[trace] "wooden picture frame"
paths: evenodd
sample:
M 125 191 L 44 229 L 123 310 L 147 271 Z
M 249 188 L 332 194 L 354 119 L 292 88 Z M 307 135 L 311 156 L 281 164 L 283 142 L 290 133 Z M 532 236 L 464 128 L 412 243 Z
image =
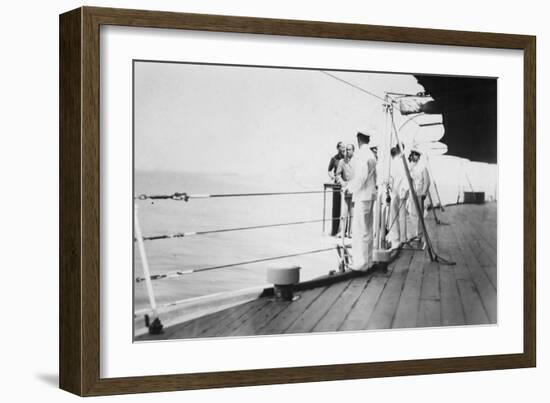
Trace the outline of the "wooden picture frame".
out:
M 531 367 L 536 365 L 536 150 L 535 146 L 536 76 L 536 42 L 534 36 L 364 25 L 164 12 L 82 7 L 60 15 L 60 328 L 60 388 L 82 396 L 118 394 L 319 381 Z M 99 272 L 100 224 L 99 118 L 100 30 L 101 25 L 111 25 L 236 33 L 241 33 L 442 45 L 522 50 L 524 54 L 524 173 L 523 316 L 523 353 L 431 359 L 282 368 L 115 378 L 100 378 L 100 309 L 99 302 L 100 280 Z

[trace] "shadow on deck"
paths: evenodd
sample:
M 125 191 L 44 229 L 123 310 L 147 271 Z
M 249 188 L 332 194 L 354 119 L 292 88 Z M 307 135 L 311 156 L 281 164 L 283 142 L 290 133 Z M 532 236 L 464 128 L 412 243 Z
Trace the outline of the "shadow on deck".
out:
M 433 219 L 427 219 L 428 230 L 436 251 L 442 256 L 457 263 L 454 267 L 430 261 L 426 253 L 422 251 L 403 251 L 390 265 L 387 273 L 376 272 L 366 276 L 349 278 L 335 284 L 298 292 L 299 298 L 292 302 L 284 302 L 265 297 L 180 324 L 166 328 L 163 334 L 156 336 L 146 335 L 138 337 L 135 341 L 152 340 L 241 336 L 378 329 L 490 324 L 497 323 L 497 271 L 496 267 L 497 249 L 497 204 L 463 205 L 446 207 L 440 218 L 451 225 L 436 225 Z

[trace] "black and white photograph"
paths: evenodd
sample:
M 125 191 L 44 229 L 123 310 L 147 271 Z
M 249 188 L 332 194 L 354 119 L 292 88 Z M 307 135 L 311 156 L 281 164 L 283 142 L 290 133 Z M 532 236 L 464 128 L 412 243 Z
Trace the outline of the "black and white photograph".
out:
M 478 77 L 301 68 L 278 66 L 225 65 L 157 60 L 133 60 L 133 200 L 133 299 L 134 342 L 296 334 L 491 325 L 498 324 L 497 216 L 498 206 L 497 134 L 497 77 Z

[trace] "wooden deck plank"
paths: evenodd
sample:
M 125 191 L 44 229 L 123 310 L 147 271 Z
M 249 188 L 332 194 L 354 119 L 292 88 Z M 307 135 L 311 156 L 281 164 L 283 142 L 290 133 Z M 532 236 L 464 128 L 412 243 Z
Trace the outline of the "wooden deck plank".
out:
M 288 301 L 278 301 L 266 298 L 268 301 L 262 308 L 248 315 L 244 315 L 242 322 L 223 334 L 227 336 L 241 336 L 254 335 L 258 334 L 258 330 L 265 326 L 269 321 L 275 317 L 292 303 Z
M 485 272 L 496 292 L 497 282 L 496 259 L 496 251 L 491 251 L 485 248 L 482 248 L 479 244 L 480 240 L 479 233 L 472 229 L 472 224 L 470 220 L 468 223 L 462 222 L 458 222 L 456 225 L 456 230 L 459 231 L 459 236 L 464 240 L 463 244 L 467 245 L 466 252 L 472 254 L 472 258 L 468 262 L 471 267 L 481 267 Z
M 496 323 L 497 319 L 497 295 L 496 291 L 486 275 L 486 273 L 480 268 L 470 268 L 471 273 L 473 282 L 481 298 L 481 300 L 491 323 Z
M 451 325 L 466 325 L 466 319 L 458 285 L 458 280 L 463 280 L 470 281 L 470 274 L 464 262 L 463 256 L 456 246 L 457 240 L 451 228 L 448 225 L 438 243 L 441 253 L 445 254 L 456 265 L 440 265 L 440 271 L 442 314 L 442 323 L 444 326 Z
M 249 310 L 256 309 L 263 304 L 263 300 L 255 300 L 247 303 L 202 317 L 183 323 L 179 325 L 175 325 L 165 329 L 165 333 L 161 335 L 163 339 L 169 338 L 170 339 L 196 338 L 207 337 L 211 337 L 215 334 L 209 332 L 213 327 L 226 325 L 232 321 L 237 319 L 248 312 Z
M 354 330 L 364 330 L 380 296 L 388 280 L 389 276 L 379 273 L 374 273 L 358 299 L 342 323 L 339 330 L 345 331 Z
M 465 258 L 459 245 L 460 241 L 457 237 L 451 226 L 450 227 L 449 234 L 452 240 L 451 244 L 445 244 L 444 251 L 450 256 L 452 261 L 455 262 L 454 271 L 455 276 L 456 280 L 470 280 L 471 276 L 466 264 Z
M 431 327 L 441 325 L 441 311 L 440 288 L 439 264 L 436 262 L 427 262 L 424 266 L 424 271 L 422 279 L 417 326 L 422 327 Z
M 466 320 L 467 325 L 486 324 L 490 323 L 488 318 L 480 298 L 472 281 L 459 279 L 457 282 Z
M 391 327 L 403 288 L 404 282 L 407 276 L 409 266 L 412 259 L 412 254 L 408 254 L 396 264 L 391 273 L 391 275 L 367 323 L 366 329 L 387 329 Z
M 457 251 L 461 253 L 464 259 L 466 267 L 470 275 L 472 281 L 480 298 L 487 315 L 491 323 L 496 323 L 497 317 L 497 294 L 495 285 L 491 282 L 489 277 L 478 260 L 476 258 L 471 247 L 472 241 L 468 242 L 469 238 L 463 233 L 463 224 L 457 224 L 454 228 L 455 235 L 457 236 Z
M 458 290 L 457 281 L 454 272 L 454 266 L 440 265 L 440 278 L 441 300 L 441 324 L 444 326 L 453 326 L 466 324 L 464 313 Z
M 415 327 L 417 323 L 418 310 L 420 298 L 420 294 L 422 283 L 422 279 L 425 262 L 425 255 L 420 252 L 415 252 L 411 261 L 410 266 L 396 311 L 392 325 L 393 328 L 400 328 Z
M 496 256 L 490 256 L 490 254 L 487 250 L 481 249 L 476 245 L 474 245 L 478 254 L 477 256 L 479 261 L 481 262 L 481 268 L 483 269 L 492 285 L 495 290 L 497 289 L 497 264 L 492 260 L 496 260 Z
M 348 287 L 352 280 L 346 280 L 332 285 L 326 288 L 324 292 L 309 306 L 306 309 L 302 314 L 289 328 L 285 330 L 285 333 L 309 333 L 330 308 L 343 291 Z
M 284 333 L 303 313 L 321 294 L 325 291 L 326 287 L 320 287 L 311 290 L 303 291 L 302 293 L 298 294 L 299 298 L 290 304 L 275 317 L 273 318 L 261 328 L 259 329 L 257 334 L 275 334 Z
M 355 304 L 357 300 L 360 296 L 368 283 L 366 278 L 363 277 L 352 280 L 350 284 L 342 293 L 313 329 L 314 332 L 321 332 L 336 331 L 339 329 L 347 315 Z
M 261 309 L 268 302 L 266 298 L 261 298 L 250 303 L 250 309 L 246 309 L 249 307 L 244 306 L 240 309 L 229 309 L 227 312 L 227 316 L 222 320 L 213 320 L 206 324 L 209 328 L 202 333 L 204 337 L 222 336 L 227 334 L 228 330 L 244 321 L 251 314 Z
M 483 240 L 486 246 L 492 248 L 496 253 L 497 249 L 497 220 L 496 205 L 488 204 L 482 209 L 487 212 L 487 214 L 481 215 L 479 220 L 470 220 L 473 229 L 475 229 Z M 489 221 L 490 225 L 484 225 L 484 223 Z
M 447 264 L 439 263 L 439 281 L 440 303 L 440 317 L 442 326 L 453 326 L 466 324 L 462 304 L 458 290 L 457 281 L 455 273 L 455 265 L 451 264 Z M 457 263 L 451 251 L 453 247 L 451 229 L 449 225 L 438 225 L 435 232 L 436 237 L 434 242 L 437 253 L 449 262 Z

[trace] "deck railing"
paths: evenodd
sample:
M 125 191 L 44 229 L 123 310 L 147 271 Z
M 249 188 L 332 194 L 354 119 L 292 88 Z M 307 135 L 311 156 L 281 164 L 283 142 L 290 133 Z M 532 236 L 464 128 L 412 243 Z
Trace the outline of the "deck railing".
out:
M 196 194 L 184 192 L 177 192 L 170 194 L 142 194 L 135 197 L 134 214 L 134 229 L 135 235 L 134 240 L 137 244 L 141 260 L 144 276 L 135 278 L 137 284 L 144 281 L 151 309 L 152 320 L 146 315 L 146 324 L 150 332 L 160 332 L 162 328 L 157 305 L 153 289 L 152 281 L 174 278 L 195 273 L 247 265 L 251 264 L 325 252 L 333 250 L 338 250 L 340 258 L 340 269 L 344 270 L 349 258 L 347 251 L 348 246 L 345 242 L 345 236 L 342 236 L 342 244 L 334 246 L 267 257 L 193 269 L 171 271 L 159 274 L 151 274 L 145 246 L 146 242 L 170 239 L 181 238 L 219 233 L 223 233 L 309 224 L 318 223 L 323 223 L 322 232 L 325 233 L 326 211 L 326 193 L 343 193 L 339 185 L 326 184 L 323 190 L 293 191 L 285 192 L 236 193 L 218 194 Z M 194 199 L 249 197 L 305 195 L 304 194 L 323 194 L 323 217 L 319 219 L 266 224 L 228 228 L 223 228 L 201 231 L 189 231 L 158 235 L 142 235 L 138 211 L 138 201 L 155 200 L 180 201 L 187 202 Z M 343 222 L 351 219 L 351 215 L 327 218 L 331 220 L 339 220 Z M 181 301 L 168 303 L 166 306 L 172 307 Z

